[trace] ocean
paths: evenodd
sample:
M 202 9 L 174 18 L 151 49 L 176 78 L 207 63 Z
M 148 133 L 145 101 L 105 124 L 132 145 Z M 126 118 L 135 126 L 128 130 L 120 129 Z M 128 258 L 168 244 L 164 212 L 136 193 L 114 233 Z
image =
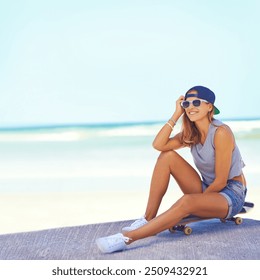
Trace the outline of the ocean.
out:
M 129 123 L 85 125 L 73 125 L 0 129 L 0 193 L 81 192 L 96 192 L 120 190 L 148 190 L 151 176 L 154 165 L 159 153 L 152 148 L 152 142 L 156 134 L 162 126 L 163 122 L 153 122 L 149 123 Z M 244 170 L 247 180 L 248 186 L 260 186 L 260 119 L 256 120 L 225 120 L 224 122 L 230 126 L 233 131 L 246 166 Z M 192 162 L 189 149 L 184 149 L 180 152 L 188 161 Z M 181 129 L 177 124 L 176 131 Z

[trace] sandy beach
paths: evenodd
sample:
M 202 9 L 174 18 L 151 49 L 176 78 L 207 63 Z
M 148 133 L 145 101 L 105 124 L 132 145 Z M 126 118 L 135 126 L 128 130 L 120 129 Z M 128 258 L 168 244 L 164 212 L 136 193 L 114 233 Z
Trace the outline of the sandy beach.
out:
M 45 193 L 41 194 L 37 193 L 6 194 L 2 194 L 0 198 L 1 223 L 0 234 L 39 230 L 52 228 L 72 226 L 100 223 L 125 220 L 138 218 L 144 214 L 148 191 L 138 192 L 120 191 L 96 193 L 95 192 L 83 193 Z M 247 218 L 260 220 L 260 186 L 249 189 L 247 200 L 255 203 L 255 208 L 243 217 Z M 159 213 L 167 209 L 177 198 L 181 196 L 181 192 L 175 186 L 169 189 L 162 203 Z

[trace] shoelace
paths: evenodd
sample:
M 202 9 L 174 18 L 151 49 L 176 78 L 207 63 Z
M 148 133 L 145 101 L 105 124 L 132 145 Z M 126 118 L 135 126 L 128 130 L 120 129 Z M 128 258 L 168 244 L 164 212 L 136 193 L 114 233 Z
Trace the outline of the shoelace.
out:
M 132 241 L 132 239 L 123 235 L 122 236 L 122 237 L 125 243 L 128 243 L 131 239 Z

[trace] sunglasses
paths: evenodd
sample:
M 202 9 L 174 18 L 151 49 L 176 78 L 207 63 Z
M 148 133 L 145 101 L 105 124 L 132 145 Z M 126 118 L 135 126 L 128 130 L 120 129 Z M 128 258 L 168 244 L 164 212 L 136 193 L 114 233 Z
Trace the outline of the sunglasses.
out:
M 201 102 L 209 103 L 208 101 L 201 99 L 194 99 L 196 100 L 188 101 L 186 100 L 181 102 L 181 106 L 185 109 L 189 107 L 192 102 L 192 104 L 194 107 L 199 107 L 201 104 Z

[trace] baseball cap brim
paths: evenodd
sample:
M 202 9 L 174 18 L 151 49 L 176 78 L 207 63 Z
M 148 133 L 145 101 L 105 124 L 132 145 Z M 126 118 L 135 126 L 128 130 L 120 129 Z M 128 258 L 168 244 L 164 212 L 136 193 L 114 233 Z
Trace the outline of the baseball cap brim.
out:
M 216 115 L 220 113 L 219 109 L 218 108 L 214 106 L 214 115 Z

